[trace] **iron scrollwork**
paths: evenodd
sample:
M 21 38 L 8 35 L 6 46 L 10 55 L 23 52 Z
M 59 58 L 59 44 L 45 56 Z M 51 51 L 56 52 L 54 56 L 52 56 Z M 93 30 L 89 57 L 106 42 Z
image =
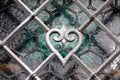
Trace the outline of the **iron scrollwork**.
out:
M 64 27 L 60 30 L 61 29 L 54 29 L 56 28 L 51 29 L 48 33 L 47 31 L 46 38 L 46 42 L 51 51 L 56 54 L 58 58 L 59 58 L 63 65 L 63 67 L 71 56 L 73 54 L 79 49 L 82 43 L 82 36 L 81 32 L 77 31 L 79 30 L 73 29 L 68 29 L 68 30 L 63 26 Z M 74 36 L 70 34 L 74 34 L 78 37 L 78 41 L 75 47 L 73 48 L 75 49 L 73 49 L 63 58 L 57 50 L 55 49 L 50 40 L 50 36 L 53 34 L 56 34 L 54 33 L 58 34 L 58 36 L 54 36 L 54 39 L 53 40 L 57 42 L 61 42 L 65 43 L 66 41 L 69 42 L 73 42 L 75 40 L 75 36 Z

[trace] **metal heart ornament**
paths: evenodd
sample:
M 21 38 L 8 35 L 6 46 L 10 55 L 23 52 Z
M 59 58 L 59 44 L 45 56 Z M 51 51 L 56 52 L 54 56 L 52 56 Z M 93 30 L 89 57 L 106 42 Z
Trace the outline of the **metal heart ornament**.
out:
M 79 31 L 75 29 L 71 29 L 67 30 L 66 28 L 58 29 L 54 29 L 54 28 L 50 30 L 46 33 L 46 42 L 51 51 L 56 54 L 60 61 L 62 62 L 63 66 L 65 65 L 68 60 L 71 56 L 73 54 L 79 49 L 82 43 L 82 35 L 80 31 L 79 33 Z M 53 34 L 58 34 L 58 36 L 54 36 L 53 40 L 54 38 L 54 41 L 59 42 L 63 42 L 64 44 L 67 40 L 67 42 L 71 42 L 75 40 L 75 36 L 74 36 L 70 34 L 75 34 L 78 38 L 78 40 L 76 46 L 63 58 L 61 54 L 55 49 L 50 40 L 50 36 Z

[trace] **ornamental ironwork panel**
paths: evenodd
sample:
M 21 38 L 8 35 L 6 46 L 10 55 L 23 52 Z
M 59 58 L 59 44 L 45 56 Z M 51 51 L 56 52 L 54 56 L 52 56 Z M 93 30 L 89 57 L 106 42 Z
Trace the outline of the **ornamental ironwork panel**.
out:
M 120 51 L 119 47 L 120 43 L 119 39 L 120 27 L 119 23 L 120 19 L 120 0 L 2 0 L 0 3 L 0 61 L 0 79 L 3 80 L 119 80 L 120 78 L 120 61 L 119 59 Z M 115 74 L 111 74 L 113 71 Z M 117 73 L 118 76 L 114 76 Z

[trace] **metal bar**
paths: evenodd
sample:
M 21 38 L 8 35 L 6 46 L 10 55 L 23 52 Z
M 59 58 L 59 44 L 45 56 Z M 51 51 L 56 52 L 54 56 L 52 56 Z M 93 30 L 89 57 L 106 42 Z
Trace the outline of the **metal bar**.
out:
M 110 35 L 108 36 L 118 44 L 120 45 L 120 42 L 112 32 L 100 21 L 98 20 L 100 19 L 95 18 L 94 21 L 101 29 L 107 33 L 107 35 Z
M 42 62 L 33 72 L 36 73 L 38 73 L 42 70 L 40 69 L 44 69 L 42 68 L 48 64 L 48 63 L 52 61 L 55 56 L 55 53 L 51 53 L 51 55 L 47 57 L 47 59 Z
M 19 64 L 20 64 L 21 67 L 29 73 L 32 74 L 33 72 L 23 61 L 18 58 L 20 57 L 18 57 L 5 45 L 3 46 L 4 48 L 9 54 L 14 60 L 15 58 L 15 61 Z M 37 79 L 35 80 L 40 80 L 38 76 L 34 77 Z
M 90 18 L 89 20 L 88 18 L 78 29 L 78 31 L 82 32 L 91 22 Z
M 99 7 L 100 8 L 96 10 L 98 11 L 95 11 L 94 15 L 97 16 L 110 4 L 113 0 L 107 0 Z
M 31 15 L 33 13 L 24 3 L 20 0 L 14 0 L 19 6 L 19 7 L 27 13 L 29 13 Z
M 50 30 L 49 27 L 48 27 L 43 23 L 44 22 L 40 20 L 42 19 L 39 19 L 36 15 L 34 19 L 40 26 L 44 26 L 42 27 L 41 28 L 46 32 Z
M 33 12 L 20 0 L 15 0 L 15 2 L 19 4 L 21 7 L 21 9 L 22 7 L 24 11 L 27 11 L 27 13 L 30 13 L 30 16 L 28 17 L 16 28 L 2 41 L 0 41 L 0 45 L 5 45 L 3 46 L 8 53 L 10 53 L 11 56 L 22 66 L 25 70 L 31 74 L 34 72 L 28 67 L 28 66 L 23 63 L 25 62 L 23 62 L 10 50 L 5 44 L 8 40 L 12 38 L 12 37 L 26 26 L 31 20 L 34 15 L 35 17 L 35 13 L 36 14 L 41 10 L 44 8 L 45 8 L 46 5 L 49 0 L 47 0 L 43 5 L 42 3 L 42 7 L 41 5 L 38 9 L 37 8 L 35 12 Z M 45 27 L 46 29 L 47 27 L 47 31 L 48 30 L 47 26 L 45 26 L 42 22 L 41 20 L 40 20 L 36 17 L 37 22 L 41 23 L 43 27 L 44 25 Z M 34 77 L 38 80 L 39 80 L 41 79 L 37 76 Z
M 74 2 L 78 3 L 76 4 L 79 6 L 83 8 L 84 8 L 85 13 L 87 11 L 88 14 L 87 14 L 90 19 L 89 19 L 85 20 L 87 21 L 83 23 L 78 29 L 79 31 L 83 31 L 94 19 L 92 19 L 90 18 L 95 18 L 96 17 L 103 11 L 105 7 L 109 5 L 112 0 L 107 0 L 98 10 L 93 13 L 95 14 L 90 13 L 90 11 L 83 5 L 85 4 L 83 4 L 78 0 Z
M 28 76 L 25 80 L 29 80 L 32 75 L 34 74 L 38 74 L 43 68 L 45 66 L 50 62 L 51 62 L 51 61 L 55 56 L 54 52 L 53 54 L 52 52 L 51 55 L 47 57 L 48 58 L 44 60 L 33 72 L 33 73 Z
M 86 6 L 79 0 L 72 0 L 80 7 L 80 9 L 81 7 L 84 12 L 85 13 L 86 13 L 88 17 L 91 17 L 92 13 L 86 8 L 88 7 L 84 7 Z
M 85 70 L 85 71 L 88 75 L 93 74 L 93 70 L 92 72 L 91 69 L 78 58 L 78 55 L 77 57 L 74 53 L 72 56 L 74 60 L 75 58 L 75 60 L 79 65 L 80 63 L 81 68 Z
M 87 20 L 82 26 L 83 26 L 78 29 L 80 31 L 84 30 L 94 20 L 94 22 L 99 25 L 100 28 L 102 28 L 102 30 L 104 30 L 105 32 L 107 32 L 108 35 L 110 36 L 116 43 L 120 44 L 120 42 L 113 34 L 109 29 L 104 26 L 104 24 L 102 24 L 102 22 L 99 21 L 96 17 L 97 16 L 104 10 L 105 7 L 108 6 L 112 0 L 108 0 L 93 14 L 90 13 L 89 10 L 79 0 L 75 0 L 76 4 L 78 4 L 79 7 L 81 7 L 85 12 L 88 15 L 89 18 L 91 18 Z M 104 69 L 104 66 L 108 64 L 104 63 L 98 70 L 98 71 L 96 71 L 97 74 L 98 72 L 102 71 L 102 69 Z M 100 78 L 96 76 L 97 79 L 100 80 Z M 111 60 L 108 60 L 109 64 Z M 88 79 L 89 80 L 91 79 L 91 77 Z M 115 56 L 115 58 L 119 55 Z M 114 57 L 110 57 L 110 59 Z M 92 74 L 92 76 L 96 74 Z M 113 55 L 115 55 L 114 53 Z M 81 63 L 82 65 L 83 63 Z M 84 67 L 85 65 L 83 66 Z M 87 70 L 88 70 L 89 68 Z M 93 18 L 93 19 L 92 19 Z M 95 20 L 94 19 L 95 19 Z M 79 59 L 78 59 L 79 60 Z M 80 62 L 80 61 L 79 61 Z
M 2 47 L 8 52 L 11 57 L 17 61 L 17 63 L 19 63 L 22 68 L 25 68 L 23 69 L 30 73 L 32 73 L 31 69 L 22 61 L 18 58 L 20 57 L 18 57 L 5 45 Z
M 36 15 L 48 6 L 52 1 L 53 0 L 46 0 L 45 2 L 40 5 L 41 6 L 37 8 L 34 12 L 35 16 Z
M 3 40 L 1 45 L 3 45 L 9 40 L 16 34 L 20 31 L 25 27 L 26 27 L 27 23 L 28 25 L 29 23 L 32 19 L 33 15 L 30 15 L 30 16 L 26 18 L 23 22 L 12 31 L 7 37 Z
M 30 10 L 30 8 L 25 5 L 27 4 L 25 4 L 20 0 L 14 0 L 24 11 L 30 14 L 33 14 L 35 16 L 49 5 L 52 1 L 53 0 L 47 0 L 40 5 L 34 12 Z
M 37 14 L 43 10 L 43 9 L 47 7 L 47 5 L 49 5 L 50 4 L 52 0 L 47 0 L 37 8 L 34 12 L 29 9 L 21 0 L 15 0 L 16 3 L 19 4 L 22 9 L 23 7 L 23 10 L 28 11 L 26 12 L 34 16 L 33 20 L 34 19 L 40 26 L 41 24 L 41 28 L 46 32 L 47 31 L 49 31 L 49 27 L 48 27 L 40 20 L 41 19 L 37 17 Z
M 52 1 L 53 0 L 47 0 L 37 8 L 34 12 L 29 9 L 21 0 L 14 0 L 21 8 L 22 9 L 28 14 L 30 15 L 16 28 L 6 37 L 5 38 L 2 42 L 0 39 L 0 46 L 4 46 L 3 47 L 15 61 L 19 64 L 20 64 L 21 67 L 29 73 L 29 76 L 24 80 L 28 80 L 32 77 L 31 76 L 35 77 L 36 80 L 41 80 L 37 75 L 41 70 L 41 69 L 49 63 L 55 56 L 55 54 L 53 53 L 44 60 L 37 68 L 33 71 L 21 60 L 9 49 L 10 48 L 6 46 L 5 43 L 13 37 L 25 27 L 32 21 L 30 20 L 35 20 L 41 27 L 45 32 L 49 31 L 50 30 L 49 27 L 48 27 L 43 23 L 41 19 L 39 19 L 37 15 L 38 15 L 39 11 L 40 12 L 48 6 Z M 89 18 L 89 19 L 82 24 L 78 29 L 78 31 L 82 31 L 93 21 L 104 31 L 105 31 L 110 38 L 115 41 L 115 43 L 119 44 L 120 46 L 120 42 L 117 38 L 98 18 L 96 18 L 113 0 L 106 0 L 104 4 L 103 2 L 103 5 L 99 7 L 99 9 L 93 13 L 92 14 L 83 3 L 79 0 L 73 0 L 84 12 L 85 13 L 86 13 Z M 120 55 L 120 49 L 118 49 L 96 70 L 98 71 L 93 72 L 90 68 L 79 59 L 79 57 L 74 54 L 72 55 L 73 59 L 75 59 L 78 64 L 80 64 L 80 65 L 86 72 L 87 73 L 92 76 L 86 80 L 90 80 L 93 75 L 96 76 L 97 79 L 100 80 L 100 78 L 95 74 L 102 72 L 118 55 Z
M 105 68 L 106 67 L 113 61 L 114 61 L 114 59 L 120 55 L 120 49 L 117 50 L 104 62 L 98 69 L 95 73 L 97 73 L 103 71 Z
M 103 11 L 105 7 L 109 5 L 112 0 L 107 0 L 94 14 L 95 15 L 97 15 L 93 17 L 95 18 L 94 21 L 95 23 L 99 25 L 100 28 L 106 32 L 109 36 L 110 37 L 118 44 L 120 44 L 120 42 L 112 32 L 105 26 L 104 25 L 101 21 L 100 21 L 95 17 L 98 16 L 99 15 L 101 11 Z M 86 21 L 82 26 L 81 28 L 80 26 L 78 30 L 81 31 L 85 29 L 85 28 L 93 21 L 89 19 L 89 20 Z M 80 4 L 78 5 L 83 5 L 81 7 L 85 8 L 83 7 L 85 7 L 80 1 L 76 1 Z M 90 12 L 87 10 L 86 9 L 86 8 L 83 10 L 87 11 L 88 11 L 87 13 L 90 15 L 92 16 L 92 15 L 88 13 Z M 90 16 L 88 17 L 92 18 Z
M 108 0 L 96 11 L 92 14 L 93 13 L 89 13 L 91 12 L 86 8 L 84 4 L 78 0 L 74 0 L 76 4 L 84 10 L 85 13 L 86 11 L 87 16 L 91 19 L 87 19 L 85 23 L 81 25 L 78 29 L 79 31 L 83 31 L 94 19 L 96 17 L 101 13 L 99 12 L 102 12 L 106 6 L 108 6 L 112 0 Z M 93 19 L 92 20 L 92 18 L 93 18 Z
M 98 74 L 104 70 L 108 65 L 109 67 L 109 65 L 113 60 L 114 62 L 114 59 L 120 55 L 120 49 L 119 49 L 115 51 L 103 64 L 90 76 L 93 76 L 94 74 L 97 78 L 97 73 Z M 88 80 L 90 80 L 92 78 L 90 77 Z M 95 74 L 96 74 L 96 75 L 95 75 Z
M 24 10 L 30 13 L 30 16 L 29 16 L 16 28 L 2 41 L 3 43 L 3 44 L 11 38 L 12 38 L 13 34 L 14 35 L 25 27 L 31 20 L 33 16 L 35 16 L 35 20 L 40 24 L 41 24 L 41 25 L 45 31 L 48 31 L 50 29 L 36 16 L 35 15 L 38 11 L 39 9 L 40 11 L 44 8 L 41 7 L 44 7 L 45 9 L 45 4 L 49 3 L 51 2 L 47 2 L 50 0 L 45 1 L 45 3 L 37 9 L 35 10 L 37 11 L 33 12 L 20 0 L 15 0 L 15 2 L 19 4 Z

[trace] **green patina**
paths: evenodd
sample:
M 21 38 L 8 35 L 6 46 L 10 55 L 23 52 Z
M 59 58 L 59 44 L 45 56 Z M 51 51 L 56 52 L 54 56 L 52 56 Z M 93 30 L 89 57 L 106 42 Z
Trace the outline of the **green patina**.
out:
M 26 40 L 18 47 L 21 49 L 26 49 L 26 47 L 29 51 L 32 47 L 34 47 L 36 43 L 38 45 L 38 48 L 42 49 L 45 53 L 49 54 L 52 52 L 46 47 L 45 38 L 45 34 L 42 34 L 38 35 L 38 43 L 34 42 L 36 41 L 34 40 L 36 36 L 34 36 L 36 35 L 27 30 L 24 30 L 25 33 L 21 35 L 25 35 L 26 36 Z M 56 18 L 56 14 L 60 13 L 60 14 L 64 15 L 64 18 L 66 18 L 66 22 L 71 22 L 75 25 L 73 25 L 75 28 L 76 21 L 73 19 L 71 19 L 69 13 L 65 10 L 67 9 L 62 8 L 64 9 L 61 9 L 56 12 L 55 11 L 55 15 L 54 13 L 52 17 L 53 19 L 53 23 Z M 83 42 L 80 48 L 80 50 L 82 50 L 87 47 L 88 43 L 89 36 L 84 34 L 83 35 Z M 58 6 L 60 4 L 56 3 L 58 2 L 54 0 L 52 4 L 51 4 L 53 8 Z M 38 33 L 43 32 L 41 28 L 37 28 L 36 27 L 35 32 L 40 32 Z M 63 51 L 62 53 L 61 51 L 61 54 L 64 58 L 67 54 L 67 51 Z M 67 5 L 65 6 L 69 6 L 73 3 L 69 2 L 65 4 Z M 74 47 L 74 43 L 70 45 L 72 46 L 73 47 Z M 30 27 L 35 27 L 32 25 L 30 25 Z M 47 19 L 48 23 L 50 19 Z M 93 40 L 92 40 L 93 42 L 95 41 Z M 63 25 L 62 23 L 61 26 Z M 55 44 L 54 42 L 53 44 Z M 36 53 L 38 53 L 37 51 Z

